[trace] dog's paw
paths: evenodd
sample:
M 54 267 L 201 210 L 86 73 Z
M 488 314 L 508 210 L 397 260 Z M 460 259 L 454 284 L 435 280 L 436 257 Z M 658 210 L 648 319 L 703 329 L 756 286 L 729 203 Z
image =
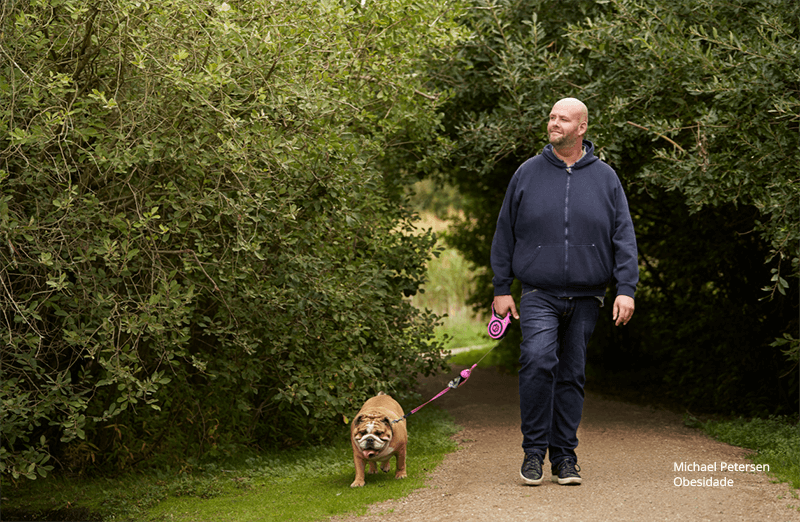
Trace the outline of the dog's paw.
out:
M 388 473 L 389 472 L 391 467 L 391 463 L 387 461 L 388 462 L 384 463 L 381 467 L 381 469 L 384 473 Z
M 396 473 L 395 479 L 403 479 L 407 478 L 407 474 L 405 471 L 401 471 Z
M 362 481 L 356 480 L 349 486 L 352 488 L 360 487 L 364 487 L 365 483 L 365 481 L 361 480 Z

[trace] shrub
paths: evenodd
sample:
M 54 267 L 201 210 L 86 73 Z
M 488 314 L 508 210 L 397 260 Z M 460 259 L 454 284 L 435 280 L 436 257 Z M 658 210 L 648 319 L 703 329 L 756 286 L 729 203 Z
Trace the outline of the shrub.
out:
M 209 3 L 200 0 L 132 1 L 37 0 L 11 3 L 0 26 L 4 59 L 0 69 L 0 267 L 3 337 L 0 396 L 4 412 L 0 471 L 13 477 L 45 475 L 55 461 L 73 470 L 100 463 L 123 468 L 155 456 L 177 460 L 218 453 L 237 443 L 294 444 L 323 437 L 376 389 L 403 391 L 416 377 L 443 366 L 437 345 L 429 343 L 436 318 L 413 308 L 406 299 L 418 290 L 434 240 L 430 234 L 411 234 L 414 215 L 406 209 L 403 187 L 414 181 L 413 171 L 446 144 L 435 140 L 438 98 L 416 73 L 428 47 L 447 48 L 452 37 L 448 13 L 434 2 L 391 1 L 367 8 L 301 0 Z

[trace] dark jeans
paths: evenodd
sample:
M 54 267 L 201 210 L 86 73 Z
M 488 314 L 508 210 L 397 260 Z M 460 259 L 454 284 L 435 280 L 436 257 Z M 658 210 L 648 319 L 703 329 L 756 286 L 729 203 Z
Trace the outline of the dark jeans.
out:
M 560 299 L 531 288 L 524 288 L 520 304 L 520 316 L 523 338 L 520 357 L 519 388 L 524 452 L 535 453 L 543 460 L 548 449 L 550 462 L 555 466 L 567 457 L 576 458 L 575 449 L 579 445 L 576 433 L 581 419 L 584 397 L 586 347 L 598 319 L 601 302 L 595 297 Z

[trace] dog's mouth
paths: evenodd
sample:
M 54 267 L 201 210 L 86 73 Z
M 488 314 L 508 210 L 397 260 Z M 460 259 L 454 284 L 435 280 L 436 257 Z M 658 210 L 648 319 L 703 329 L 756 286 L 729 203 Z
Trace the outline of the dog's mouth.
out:
M 386 444 L 386 441 L 381 440 L 380 438 L 371 434 L 365 436 L 358 442 L 363 456 L 368 459 L 377 456 L 382 451 Z

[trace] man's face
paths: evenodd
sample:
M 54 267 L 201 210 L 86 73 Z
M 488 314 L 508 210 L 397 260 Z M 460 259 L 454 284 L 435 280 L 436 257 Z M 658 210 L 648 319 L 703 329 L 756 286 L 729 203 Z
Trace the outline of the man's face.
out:
M 557 149 L 564 149 L 574 147 L 576 143 L 581 143 L 586 130 L 586 122 L 583 117 L 581 109 L 579 106 L 565 102 L 558 102 L 553 108 L 550 114 L 548 126 L 548 134 L 550 143 Z

